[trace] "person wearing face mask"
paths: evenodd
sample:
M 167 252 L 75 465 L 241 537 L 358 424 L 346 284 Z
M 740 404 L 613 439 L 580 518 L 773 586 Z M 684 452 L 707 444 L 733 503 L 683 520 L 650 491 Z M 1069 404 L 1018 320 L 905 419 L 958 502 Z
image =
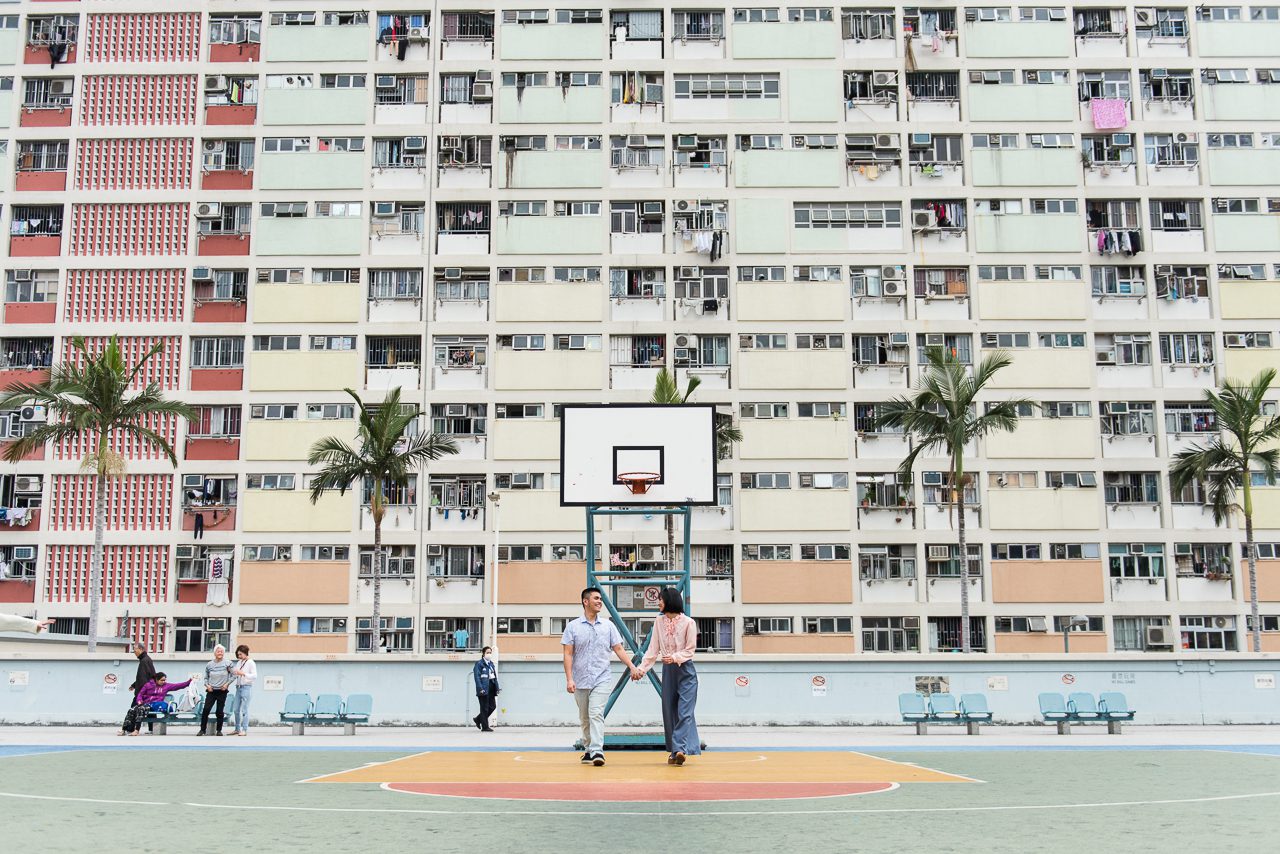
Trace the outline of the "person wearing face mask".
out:
M 226 702 L 229 690 L 235 678 L 232 672 L 233 662 L 226 658 L 224 645 L 219 644 L 214 647 L 214 658 L 205 665 L 205 686 L 206 694 L 201 719 L 201 724 L 196 736 L 204 736 L 208 734 L 208 721 L 213 705 L 217 705 L 216 722 L 216 736 L 222 736 Z
M 472 719 L 481 732 L 491 732 L 490 719 L 496 708 L 496 697 L 500 691 L 497 676 L 496 667 L 491 657 L 492 648 L 485 646 L 479 659 L 473 667 L 473 675 L 476 693 L 480 709 L 479 714 Z

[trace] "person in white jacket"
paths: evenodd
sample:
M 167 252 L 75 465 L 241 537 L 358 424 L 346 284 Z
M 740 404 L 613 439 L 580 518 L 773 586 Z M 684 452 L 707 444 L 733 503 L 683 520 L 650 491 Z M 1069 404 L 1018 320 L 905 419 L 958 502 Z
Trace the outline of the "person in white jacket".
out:
M 257 673 L 256 664 L 250 657 L 250 648 L 242 643 L 236 650 L 236 660 L 230 671 L 235 680 L 237 689 L 236 706 L 234 717 L 234 736 L 248 736 L 249 708 Z
M 35 634 L 45 630 L 54 623 L 52 619 L 41 621 L 10 614 L 0 614 L 0 632 L 23 632 Z

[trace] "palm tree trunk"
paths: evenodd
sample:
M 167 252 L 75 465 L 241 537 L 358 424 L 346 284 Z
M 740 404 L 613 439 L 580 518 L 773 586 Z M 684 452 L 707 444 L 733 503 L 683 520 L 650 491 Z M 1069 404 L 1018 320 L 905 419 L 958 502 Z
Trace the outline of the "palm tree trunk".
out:
M 87 651 L 91 654 L 96 653 L 104 555 L 104 541 L 106 518 L 106 506 L 107 494 L 105 473 L 100 463 L 95 485 L 96 499 L 94 524 L 95 534 L 89 581 L 89 627 Z M 105 441 L 99 440 L 99 461 L 106 445 Z
M 963 485 L 963 459 L 958 453 L 953 461 L 953 488 L 956 492 L 957 523 L 959 556 L 961 573 L 960 578 L 961 627 L 962 639 L 962 652 L 968 655 L 971 651 L 969 589 L 969 577 L 967 561 L 964 490 Z
M 1256 555 L 1254 542 L 1251 494 L 1249 480 L 1249 473 L 1246 469 L 1244 480 L 1244 511 L 1246 538 L 1245 545 L 1248 569 L 1249 602 L 1252 621 L 1251 637 L 1253 653 L 1261 653 L 1261 629 L 1259 612 L 1256 569 Z
M 371 500 L 371 512 L 374 523 L 374 546 L 372 566 L 373 574 L 373 599 L 371 624 L 372 634 L 371 652 L 375 654 L 380 653 L 382 636 L 380 620 L 381 600 L 381 570 L 383 561 L 381 527 L 383 517 L 382 494 L 382 481 L 380 477 L 375 481 L 373 494 Z

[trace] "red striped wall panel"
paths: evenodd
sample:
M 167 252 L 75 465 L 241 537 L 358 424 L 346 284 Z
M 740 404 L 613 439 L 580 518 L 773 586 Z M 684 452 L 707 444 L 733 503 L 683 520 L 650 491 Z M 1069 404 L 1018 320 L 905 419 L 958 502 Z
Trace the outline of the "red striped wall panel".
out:
M 166 632 L 158 617 L 131 617 L 120 619 L 119 636 L 126 637 L 143 644 L 148 651 L 162 653 L 166 651 Z
M 104 602 L 165 602 L 167 594 L 169 563 L 169 550 L 166 546 L 140 545 L 109 545 L 105 547 L 101 596 Z M 87 601 L 92 549 L 91 545 L 50 545 L 48 549 L 45 600 L 51 603 Z
M 110 443 L 111 450 L 129 460 L 168 460 L 163 452 L 129 434 L 117 433 L 112 436 Z M 66 440 L 56 443 L 54 447 L 55 459 L 81 461 L 94 450 L 94 437 L 86 435 L 78 439 Z M 175 444 L 177 435 L 177 417 L 154 415 L 143 420 L 143 425 L 159 434 L 177 451 Z
M 64 297 L 65 321 L 79 323 L 181 322 L 185 316 L 186 274 L 185 269 L 149 269 L 145 270 L 115 269 L 102 270 L 68 269 Z
M 123 337 L 119 339 L 125 361 L 130 364 L 136 364 L 158 340 L 164 343 L 164 349 L 151 358 L 135 379 L 132 388 L 141 388 L 154 381 L 163 389 L 170 390 L 178 388 L 181 375 L 181 338 L 177 336 L 149 336 L 145 337 Z M 109 339 L 99 336 L 85 338 L 87 351 L 92 354 L 100 352 Z M 65 339 L 63 361 L 73 362 L 78 359 L 70 339 Z
M 186 125 L 195 123 L 198 100 L 197 75 L 98 75 L 82 77 L 81 82 L 82 101 L 81 124 L 89 126 Z
M 129 190 L 188 189 L 192 187 L 193 140 L 188 138 L 138 139 L 134 138 L 82 139 L 78 141 L 76 164 L 75 188 L 79 190 Z
M 89 14 L 82 56 L 88 62 L 133 63 L 158 62 L 193 62 L 198 60 L 200 40 L 200 15 L 196 13 L 147 13 Z
M 137 474 L 110 478 L 106 482 L 106 528 L 113 530 L 148 531 L 164 530 L 169 527 L 173 487 L 173 474 Z M 48 530 L 93 530 L 96 504 L 96 476 L 76 475 L 54 475 L 48 518 Z
M 188 253 L 189 219 L 189 203 L 163 203 L 159 204 L 73 204 L 70 254 L 100 256 L 149 255 L 184 255 Z

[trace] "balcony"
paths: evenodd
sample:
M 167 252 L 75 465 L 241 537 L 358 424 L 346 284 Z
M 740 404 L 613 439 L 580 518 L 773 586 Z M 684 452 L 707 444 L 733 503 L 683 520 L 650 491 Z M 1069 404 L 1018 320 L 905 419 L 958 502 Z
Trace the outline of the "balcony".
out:
M 504 23 L 499 25 L 499 54 L 501 60 L 597 60 L 605 58 L 606 31 L 603 23 L 552 23 L 538 24 Z
M 732 59 L 833 59 L 842 53 L 839 24 L 834 21 L 786 21 L 782 22 L 735 22 L 730 25 Z
M 1106 585 L 1102 561 L 1098 560 L 991 560 L 993 603 L 1100 603 L 1104 601 Z
M 735 158 L 736 177 L 735 186 L 744 188 L 765 187 L 841 187 L 844 168 L 842 153 L 837 150 L 786 149 L 782 150 L 749 150 L 737 152 Z
M 500 350 L 495 354 L 494 381 L 495 391 L 514 390 L 528 391 L 551 388 L 558 390 L 598 390 L 604 386 L 605 368 L 605 355 L 598 351 L 546 350 L 535 351 Z M 504 510 L 503 523 L 504 529 L 508 526 Z
M 282 284 L 256 283 L 253 288 L 253 323 L 350 323 L 356 321 L 362 312 L 365 293 L 359 284 Z
M 310 151 L 312 152 L 264 153 L 258 157 L 259 188 L 265 190 L 331 189 L 359 189 L 364 187 L 367 177 L 364 152 L 354 151 Z
M 261 95 L 261 120 L 263 125 L 272 126 L 312 124 L 317 116 L 324 116 L 326 125 L 363 125 L 368 121 L 369 105 L 369 94 L 367 88 L 333 89 L 295 88 L 267 88 Z M 304 30 L 312 28 L 288 28 Z M 363 49 L 369 49 L 366 41 Z
M 362 217 L 261 217 L 259 221 L 255 252 L 262 256 L 303 255 L 335 256 L 340 255 L 362 255 L 366 244 L 365 226 Z
M 971 58 L 1063 58 L 1072 56 L 1072 28 L 1068 20 L 1056 21 L 969 21 L 965 22 L 963 38 L 966 57 Z
M 240 451 L 240 440 L 239 436 L 217 437 L 187 436 L 183 450 L 183 460 L 212 460 L 233 461 L 239 459 Z
M 197 256 L 249 256 L 251 247 L 251 234 L 247 228 L 241 232 L 202 232 L 197 235 Z
M 554 254 L 561 255 L 599 255 L 605 253 L 605 216 L 503 216 L 498 218 L 495 230 L 495 250 L 497 254 L 524 255 Z
M 372 29 L 368 24 L 360 25 L 326 26 L 291 26 L 283 25 L 266 27 L 264 52 L 266 62 L 322 63 L 335 62 L 363 62 L 369 60 L 371 52 L 370 46 L 373 41 Z
M 565 88 L 557 86 L 540 86 L 521 88 L 514 86 L 504 86 L 499 89 L 497 103 L 498 122 L 502 123 L 517 124 L 527 123 L 556 125 L 569 124 L 599 124 L 605 122 L 604 92 L 600 86 L 572 86 Z
M 249 391 L 317 391 L 348 387 L 356 388 L 362 385 L 362 367 L 360 353 L 352 351 L 303 351 L 283 352 L 257 351 L 248 353 Z
M 352 495 L 341 496 L 336 492 L 326 493 L 316 505 L 311 503 L 309 490 L 245 490 L 240 497 L 243 512 L 242 529 L 245 534 L 274 533 L 282 531 L 301 532 L 348 533 L 353 529 Z
M 598 188 L 604 186 L 605 164 L 603 151 L 558 150 L 552 151 L 518 151 L 512 148 L 499 157 L 498 179 L 500 187 L 508 189 L 575 188 Z
M 742 460 L 764 459 L 771 460 L 799 459 L 814 460 L 821 459 L 848 460 L 851 450 L 851 435 L 847 419 L 823 418 L 808 418 L 799 420 L 779 419 L 744 419 L 739 423 L 743 433 L 743 440 L 736 455 Z
M 1006 150 L 976 147 L 972 152 L 971 172 L 974 186 L 1016 187 L 1059 186 L 1076 187 L 1080 180 L 1080 155 L 1074 148 L 1035 148 Z
M 769 390 L 842 390 L 847 388 L 850 374 L 850 361 L 846 350 L 790 350 L 781 352 L 748 350 L 740 352 L 739 388 Z
M 384 509 L 384 516 L 382 522 L 382 532 L 387 533 L 410 533 L 417 530 L 419 518 L 419 508 L 414 504 L 387 504 Z M 372 511 L 368 504 L 360 506 L 360 531 L 372 533 L 375 527 Z M 416 500 L 411 496 L 411 500 Z
M 974 235 L 974 248 L 979 252 L 1033 253 L 1038 252 L 1080 252 L 1084 221 L 1076 214 L 1035 215 L 980 214 L 972 217 L 972 231 Z
M 839 531 L 847 535 L 852 528 L 853 512 L 853 501 L 849 490 L 819 490 L 815 489 L 791 490 L 750 489 L 740 492 L 741 531 Z
M 197 323 L 244 323 L 247 318 L 247 271 L 210 271 L 210 278 L 192 281 L 192 320 Z
M 215 368 L 193 367 L 190 374 L 189 387 L 190 391 L 238 391 L 244 388 L 244 369 L 239 367 Z
M 503 283 L 495 287 L 495 320 L 510 322 L 534 322 L 539 321 L 562 322 L 578 321 L 585 322 L 599 322 L 604 320 L 604 284 L 596 282 L 523 284 Z
M 821 561 L 817 560 L 777 561 L 745 560 L 740 564 L 741 602 L 745 604 L 825 604 L 848 605 L 854 602 L 854 567 L 850 560 Z
M 54 300 L 47 302 L 19 302 L 3 303 L 3 321 L 8 324 L 51 324 L 56 322 L 57 316 L 57 304 Z

